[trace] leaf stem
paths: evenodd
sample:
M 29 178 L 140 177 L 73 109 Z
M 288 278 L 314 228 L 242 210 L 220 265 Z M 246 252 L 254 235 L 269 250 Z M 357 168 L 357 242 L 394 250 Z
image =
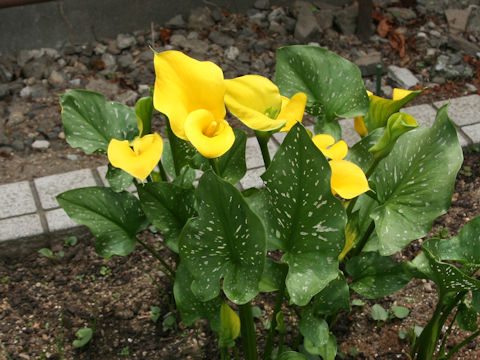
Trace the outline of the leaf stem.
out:
M 174 271 L 166 261 L 162 258 L 158 252 L 157 252 L 151 247 L 140 239 L 136 238 L 137 242 L 138 242 L 158 260 L 164 266 L 167 271 L 168 272 L 162 271 L 166 275 L 173 281 L 175 277 L 175 275 Z
M 285 295 L 286 287 L 285 281 L 287 273 L 286 269 L 283 269 L 282 280 L 281 286 L 277 294 L 272 317 L 271 323 L 267 338 L 263 356 L 262 359 L 265 360 L 270 360 L 272 352 L 273 346 L 274 335 L 277 324 L 277 317 L 276 319 L 277 314 L 281 309 Z
M 239 306 L 239 313 L 241 324 L 241 333 L 243 344 L 244 356 L 245 360 L 257 360 L 258 358 L 257 348 L 256 341 L 256 335 L 251 306 L 250 302 Z
M 352 250 L 350 253 L 350 256 L 353 257 L 359 254 L 363 249 L 368 240 L 372 234 L 375 228 L 375 222 L 371 221 L 369 226 L 361 239 L 357 244 Z
M 267 132 L 259 131 L 255 131 L 255 133 L 258 143 L 260 147 L 265 167 L 267 170 L 270 165 L 271 161 L 269 152 L 268 147 L 268 142 L 270 138 L 271 134 Z
M 160 162 L 159 160 L 158 165 L 160 172 L 161 179 L 166 182 L 168 182 L 168 177 L 164 167 L 161 161 Z

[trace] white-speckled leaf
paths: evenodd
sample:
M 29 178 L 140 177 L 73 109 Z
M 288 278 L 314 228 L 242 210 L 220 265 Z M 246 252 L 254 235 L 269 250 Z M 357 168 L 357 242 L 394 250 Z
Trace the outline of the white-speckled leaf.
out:
M 265 183 L 263 218 L 267 226 L 267 237 L 269 249 L 279 249 L 285 251 L 281 261 L 289 265 L 289 270 L 286 281 L 287 289 L 292 302 L 299 305 L 305 305 L 332 280 L 338 276 L 338 257 L 345 243 L 345 232 L 346 216 L 344 207 L 339 200 L 332 195 L 330 185 L 330 166 L 320 150 L 314 145 L 304 127 L 299 122 L 290 130 L 268 169 L 262 177 Z
M 132 141 L 138 134 L 138 125 L 134 110 L 128 106 L 118 103 L 105 101 L 104 95 L 87 90 L 77 89 L 66 91 L 60 98 L 60 104 L 62 108 L 62 119 L 66 140 L 73 148 L 80 148 L 87 154 L 98 152 L 106 153 L 110 139 L 126 140 Z
M 350 310 L 350 293 L 348 285 L 344 277 L 340 275 L 338 278 L 332 281 L 318 294 L 313 298 L 310 305 L 316 315 L 330 315 L 338 313 L 339 310 Z
M 71 190 L 63 193 L 57 196 L 57 200 L 62 207 L 72 220 L 89 228 L 95 237 L 97 253 L 106 258 L 109 258 L 114 255 L 127 255 L 133 251 L 136 243 L 136 234 L 146 228 L 148 222 L 141 209 L 139 200 L 133 195 L 125 192 L 119 193 L 115 193 L 112 189 L 103 187 L 89 187 Z
M 116 192 L 120 192 L 128 189 L 132 185 L 133 181 L 133 176 L 127 173 L 121 169 L 113 167 L 111 164 L 108 164 L 108 169 L 105 177 L 109 184 L 112 189 Z
M 407 285 L 411 278 L 411 276 L 403 270 L 402 264 L 397 263 L 390 257 L 383 257 L 375 252 L 363 252 L 349 261 L 346 266 L 347 273 L 352 277 L 353 281 L 349 286 L 356 292 L 368 299 L 374 299 L 386 296 L 395 292 Z
M 316 115 L 320 115 L 323 119 L 332 120 L 336 117 L 347 118 L 362 115 L 368 111 L 369 101 L 359 68 L 354 64 L 336 54 L 318 46 L 309 46 L 298 45 L 283 47 L 277 50 L 277 61 L 275 81 L 283 95 L 290 97 L 298 92 L 304 92 L 307 96 L 307 112 Z
M 172 183 L 162 182 L 152 182 L 138 185 L 137 188 L 142 208 L 150 222 L 160 231 L 164 238 L 165 243 L 171 250 L 178 253 L 178 240 L 183 228 L 188 220 L 195 215 L 194 204 L 194 190 L 183 188 Z
M 448 118 L 446 105 L 438 111 L 435 123 L 431 128 L 420 127 L 401 136 L 388 156 L 380 162 L 371 178 L 376 184 L 376 189 L 380 206 L 373 211 L 371 215 L 375 222 L 376 230 L 379 240 L 379 252 L 383 255 L 390 255 L 402 249 L 412 241 L 424 236 L 430 231 L 433 221 L 448 210 L 451 202 L 456 175 L 463 161 L 463 156 L 455 128 Z
M 176 306 L 180 313 L 183 321 L 186 326 L 189 326 L 199 319 L 203 318 L 207 319 L 212 330 L 218 333 L 220 330 L 220 309 L 222 302 L 219 296 L 209 301 L 203 302 L 198 299 L 192 292 L 190 288 L 193 278 L 184 265 L 180 264 L 176 272 L 173 290 Z
M 312 308 L 308 308 L 303 311 L 299 324 L 299 332 L 303 335 L 304 339 L 304 347 L 310 354 L 319 355 L 321 351 L 321 347 L 327 343 L 329 338 L 329 327 L 326 321 L 321 317 L 316 316 Z
M 249 207 L 238 190 L 231 184 L 219 178 L 211 171 L 207 171 L 201 178 L 195 195 L 198 208 L 198 217 L 191 219 L 186 225 L 180 237 L 179 250 L 182 263 L 186 266 L 194 278 L 191 288 L 194 294 L 202 300 L 207 301 L 218 296 L 220 289 L 220 281 L 223 277 L 223 290 L 228 299 L 237 304 L 243 304 L 249 301 L 258 294 L 260 281 L 264 266 L 266 250 L 265 239 L 265 230 L 262 223 L 258 217 Z

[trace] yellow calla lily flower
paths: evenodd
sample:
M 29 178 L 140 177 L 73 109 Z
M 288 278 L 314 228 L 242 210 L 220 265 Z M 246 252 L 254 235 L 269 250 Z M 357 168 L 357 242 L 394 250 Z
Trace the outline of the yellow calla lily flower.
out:
M 351 199 L 369 190 L 368 181 L 362 169 L 354 163 L 342 159 L 348 154 L 348 145 L 342 140 L 336 143 L 334 138 L 330 135 L 326 134 L 320 134 L 313 137 L 312 140 L 317 147 L 328 158 L 332 173 L 331 178 L 331 185 L 332 193 L 340 196 L 345 199 Z
M 287 132 L 298 122 L 302 122 L 306 104 L 307 102 L 307 98 L 306 94 L 302 93 L 297 93 L 290 99 L 286 97 L 282 96 L 282 105 L 280 113 L 276 119 L 285 119 L 286 123 L 284 127 L 279 130 L 282 132 Z
M 363 116 L 358 116 L 354 118 L 354 127 L 357 133 L 362 137 L 366 136 L 368 133 L 368 131 L 365 125 L 364 118 Z M 396 101 L 400 100 L 411 94 L 414 91 L 397 88 L 393 88 L 392 100 Z M 371 96 L 375 96 L 373 93 L 367 90 L 367 94 L 370 98 Z
M 163 140 L 158 134 L 154 133 L 140 138 L 138 137 L 134 139 L 132 143 L 133 149 L 131 148 L 128 140 L 121 141 L 113 138 L 108 145 L 107 153 L 109 161 L 113 166 L 121 169 L 142 181 L 148 176 L 158 163 L 160 161 L 163 149 Z
M 225 81 L 226 87 L 225 102 L 229 111 L 243 122 L 247 126 L 252 129 L 259 131 L 273 131 L 287 126 L 286 123 L 291 123 L 291 127 L 297 121 L 302 119 L 305 105 L 301 106 L 305 95 L 305 104 L 306 102 L 306 95 L 304 94 L 292 97 L 292 99 L 282 98 L 278 88 L 274 83 L 265 77 L 257 75 L 246 75 Z
M 185 123 L 185 132 L 192 145 L 204 156 L 208 158 L 215 158 L 221 156 L 229 150 L 235 141 L 235 138 L 233 130 L 225 120 L 221 120 L 218 122 L 214 119 L 212 113 L 203 109 L 190 112 Z
M 209 61 L 198 61 L 178 51 L 166 51 L 155 55 L 154 62 L 156 77 L 154 91 L 154 107 L 169 118 L 171 129 L 176 136 L 184 140 L 190 141 L 202 155 L 211 158 L 220 156 L 230 149 L 234 142 L 233 130 L 224 119 L 226 114 L 224 99 L 226 88 L 221 68 Z

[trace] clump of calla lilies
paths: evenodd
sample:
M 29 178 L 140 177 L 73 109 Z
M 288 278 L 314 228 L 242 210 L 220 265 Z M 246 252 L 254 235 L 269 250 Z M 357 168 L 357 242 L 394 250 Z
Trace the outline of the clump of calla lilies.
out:
M 439 299 L 436 310 L 420 335 L 413 333 L 408 350 L 412 359 L 447 359 L 479 334 L 474 319 L 480 310 L 479 256 L 474 244 L 480 241 L 480 222 L 476 218 L 452 239 L 431 239 L 424 242 L 423 249 L 415 258 L 402 262 L 391 256 L 428 234 L 435 219 L 446 212 L 451 202 L 455 178 L 463 159 L 456 131 L 448 116 L 447 105 L 441 108 L 432 127 L 420 126 L 414 117 L 399 110 L 424 90 L 394 89 L 392 100 L 367 92 L 357 66 L 319 46 L 290 46 L 277 50 L 277 67 L 273 81 L 261 75 L 249 74 L 226 80 L 220 67 L 212 62 L 196 60 L 179 51 L 153 52 L 156 79 L 150 96 L 139 99 L 134 108 L 105 100 L 103 95 L 85 90 L 68 90 L 61 98 L 62 116 L 67 142 L 88 152 L 108 155 L 107 187 L 91 187 L 67 191 L 56 198 L 72 220 L 89 227 L 95 237 L 97 253 L 105 257 L 129 255 L 138 245 L 150 251 L 172 283 L 175 306 L 185 326 L 205 318 L 218 340 L 219 359 L 297 359 L 318 358 L 334 360 L 339 350 L 332 328 L 351 308 L 351 294 L 374 300 L 402 289 L 413 278 L 429 279 L 437 283 Z M 246 174 L 246 133 L 228 123 L 232 116 L 254 132 L 264 164 L 257 188 L 244 189 L 239 185 Z M 264 292 L 274 297 L 268 328 L 254 320 L 251 304 Z M 454 322 L 472 333 L 461 345 L 447 351 L 445 340 Z M 154 225 L 157 244 L 146 243 L 137 235 Z M 350 128 L 358 133 L 358 142 L 349 147 L 341 135 Z M 275 133 L 283 133 L 281 146 L 273 153 L 268 145 Z M 297 317 L 292 333 L 287 333 L 284 319 Z M 313 128 L 302 123 L 306 113 L 314 119 Z M 152 121 L 158 121 L 159 132 L 152 131 Z M 257 337 L 264 337 L 262 349 L 257 346 Z M 138 195 L 130 193 L 133 184 Z M 155 110 L 163 116 L 154 117 Z

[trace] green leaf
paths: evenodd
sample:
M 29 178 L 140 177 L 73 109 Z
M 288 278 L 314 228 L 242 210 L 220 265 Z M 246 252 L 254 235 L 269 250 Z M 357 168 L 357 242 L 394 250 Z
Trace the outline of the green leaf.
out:
M 370 105 L 368 109 L 368 113 L 365 115 L 364 120 L 366 128 L 370 132 L 378 128 L 384 127 L 387 123 L 388 118 L 393 114 L 397 112 L 406 104 L 420 94 L 424 90 L 418 90 L 414 91 L 400 100 L 396 100 L 386 99 L 373 95 L 369 97 Z
M 323 318 L 317 317 L 312 309 L 306 309 L 303 313 L 299 323 L 299 329 L 300 333 L 304 336 L 304 346 L 307 351 L 311 354 L 320 355 L 321 351 L 321 347 L 327 343 L 329 338 L 329 328 L 327 322 Z
M 220 309 L 223 302 L 219 296 L 208 301 L 204 302 L 195 296 L 191 290 L 191 285 L 194 278 L 183 264 L 180 264 L 178 268 L 177 268 L 173 290 L 176 306 L 182 318 L 183 323 L 187 326 L 189 326 L 199 319 L 203 318 L 207 319 L 212 330 L 219 334 L 220 331 Z
M 458 235 L 449 239 L 440 239 L 435 241 L 429 242 L 428 246 L 431 253 L 443 261 L 452 261 L 475 267 L 480 267 L 480 216 L 478 216 L 465 225 L 458 234 Z
M 227 303 L 223 303 L 221 307 L 220 314 L 220 318 L 221 328 L 219 336 L 219 347 L 231 347 L 235 346 L 235 339 L 239 336 L 240 332 L 240 319 L 238 315 L 230 307 Z
M 450 121 L 447 112 L 447 105 L 438 111 L 435 123 L 431 128 L 420 127 L 407 133 L 400 137 L 389 155 L 380 162 L 371 178 L 376 184 L 376 191 L 380 206 L 373 211 L 371 215 L 375 222 L 376 230 L 379 240 L 379 252 L 383 255 L 390 255 L 402 249 L 412 241 L 428 234 L 435 219 L 447 211 L 451 203 L 456 175 L 463 161 L 462 149 L 459 144 L 456 129 Z
M 168 156 L 172 155 L 171 158 L 173 165 L 174 173 L 172 177 L 175 178 L 179 174 L 181 169 L 185 166 L 190 164 L 194 156 L 198 154 L 197 150 L 188 142 L 184 140 L 177 137 L 170 128 L 168 125 L 165 129 L 165 131 L 169 140 L 169 149 Z
M 198 217 L 187 222 L 181 235 L 179 247 L 181 260 L 187 267 L 194 278 L 191 286 L 193 293 L 204 301 L 215 298 L 219 294 L 220 286 L 220 281 L 223 277 L 223 290 L 228 299 L 237 304 L 243 304 L 249 301 L 259 293 L 258 286 L 264 267 L 266 251 L 265 238 L 265 230 L 262 223 L 258 217 L 249 207 L 238 190 L 231 184 L 218 178 L 212 171 L 207 171 L 201 178 L 195 195 L 198 206 Z
M 283 95 L 290 97 L 299 92 L 307 94 L 307 112 L 314 115 L 319 115 L 327 121 L 332 120 L 336 117 L 346 118 L 363 115 L 368 111 L 369 101 L 359 68 L 354 64 L 336 54 L 318 46 L 306 46 L 299 45 L 283 47 L 277 50 L 277 63 L 275 81 Z
M 184 166 L 180 171 L 180 172 L 176 178 L 172 181 L 172 183 L 180 187 L 185 188 L 193 188 L 193 184 L 195 180 L 196 176 L 196 173 L 194 169 L 193 169 L 189 166 Z
M 120 192 L 128 189 L 132 185 L 133 181 L 133 176 L 127 173 L 121 169 L 113 167 L 111 164 L 108 164 L 108 169 L 105 177 L 109 184 L 112 190 L 116 192 Z
M 194 190 L 183 188 L 172 183 L 162 182 L 152 182 L 138 185 L 137 188 L 142 208 L 150 222 L 162 233 L 166 245 L 173 251 L 178 253 L 178 241 L 183 228 L 189 219 L 195 216 L 194 201 Z
M 265 263 L 263 271 L 259 285 L 259 290 L 262 292 L 271 292 L 279 290 L 283 283 L 284 279 L 284 275 L 287 270 L 286 265 L 277 262 L 267 257 Z
M 374 304 L 371 309 L 371 315 L 373 320 L 378 321 L 386 321 L 388 318 L 388 313 L 382 306 L 378 304 Z
M 156 323 L 158 320 L 161 314 L 161 310 L 160 307 L 156 306 L 150 306 L 150 320 L 154 323 Z
M 367 171 L 373 161 L 373 155 L 369 151 L 370 148 L 375 145 L 382 135 L 382 130 L 380 129 L 374 131 L 370 133 L 360 141 L 350 148 L 347 155 L 344 159 L 357 164 L 364 172 L 368 172 Z
M 350 310 L 350 294 L 348 285 L 343 277 L 339 277 L 331 282 L 319 293 L 312 299 L 311 306 L 316 315 L 328 315 L 335 314 L 341 309 Z
M 480 290 L 476 290 L 472 291 L 472 308 L 478 313 L 480 313 Z
M 62 108 L 62 119 L 66 140 L 73 148 L 80 148 L 87 154 L 98 152 L 106 153 L 110 139 L 126 140 L 132 141 L 138 134 L 137 122 L 135 114 L 132 108 L 119 103 L 111 102 L 107 102 L 102 94 L 86 90 L 76 89 L 78 90 L 67 90 L 60 98 L 60 104 Z
M 393 314 L 396 318 L 403 319 L 407 317 L 409 315 L 410 311 L 407 307 L 399 306 L 394 305 L 394 306 L 391 307 L 391 310 Z
M 352 306 L 365 306 L 365 302 L 363 300 L 359 299 L 353 299 L 352 302 Z
M 478 326 L 478 316 L 476 311 L 472 308 L 463 303 L 461 303 L 458 308 L 457 313 L 456 321 L 459 327 L 464 330 L 473 332 L 477 330 Z
M 337 353 L 337 344 L 335 336 L 332 334 L 330 334 L 328 340 L 326 344 L 320 347 L 320 351 L 319 354 L 322 358 L 324 360 L 335 360 Z
M 338 141 L 342 139 L 342 129 L 340 125 L 338 120 L 334 119 L 325 119 L 320 116 L 315 119 L 314 130 L 315 134 L 329 134 L 334 137 L 335 141 Z
M 135 112 L 138 124 L 140 136 L 141 137 L 151 133 L 151 119 L 152 121 L 154 107 L 153 106 L 153 99 L 152 95 L 147 97 L 143 97 L 138 100 L 135 106 Z
M 270 249 L 279 249 L 285 251 L 281 261 L 289 265 L 289 270 L 286 281 L 286 286 L 292 302 L 298 305 L 306 305 L 312 297 L 326 287 L 329 282 L 338 276 L 338 256 L 344 247 L 346 217 L 344 208 L 340 201 L 332 195 L 330 187 L 330 167 L 324 156 L 313 143 L 303 126 L 298 123 L 290 130 L 268 169 L 262 176 L 266 186 L 263 194 L 264 210 L 262 214 L 268 230 L 267 237 Z
M 235 141 L 232 147 L 227 153 L 218 158 L 217 163 L 219 171 L 219 176 L 230 183 L 235 184 L 244 176 L 247 170 L 245 156 L 246 143 L 247 137 L 245 132 L 238 129 L 234 129 L 235 137 Z
M 73 341 L 73 346 L 77 348 L 79 348 L 85 346 L 91 339 L 93 335 L 93 330 L 90 328 L 81 328 L 83 329 L 79 329 L 76 333 L 77 338 L 78 339 Z
M 307 357 L 304 355 L 300 353 L 293 351 L 286 351 L 281 353 L 277 360 L 307 360 Z
M 398 264 L 391 257 L 383 257 L 375 252 L 363 252 L 350 260 L 346 266 L 347 273 L 352 277 L 353 281 L 349 286 L 356 292 L 368 299 L 374 299 L 386 296 L 395 292 L 407 285 L 411 278 L 404 270 L 402 264 Z
M 71 190 L 63 193 L 57 196 L 57 200 L 62 208 L 64 209 L 71 219 L 80 224 L 85 225 L 91 230 L 96 240 L 96 249 L 98 254 L 108 259 L 114 255 L 127 255 L 133 251 L 136 243 L 136 234 L 145 229 L 148 224 L 147 220 L 141 209 L 139 200 L 133 195 L 125 192 L 119 193 L 115 193 L 112 189 L 103 187 L 89 187 Z
M 38 253 L 50 259 L 50 260 L 54 260 L 55 258 L 55 256 L 52 250 L 48 248 L 42 248 L 38 250 Z

